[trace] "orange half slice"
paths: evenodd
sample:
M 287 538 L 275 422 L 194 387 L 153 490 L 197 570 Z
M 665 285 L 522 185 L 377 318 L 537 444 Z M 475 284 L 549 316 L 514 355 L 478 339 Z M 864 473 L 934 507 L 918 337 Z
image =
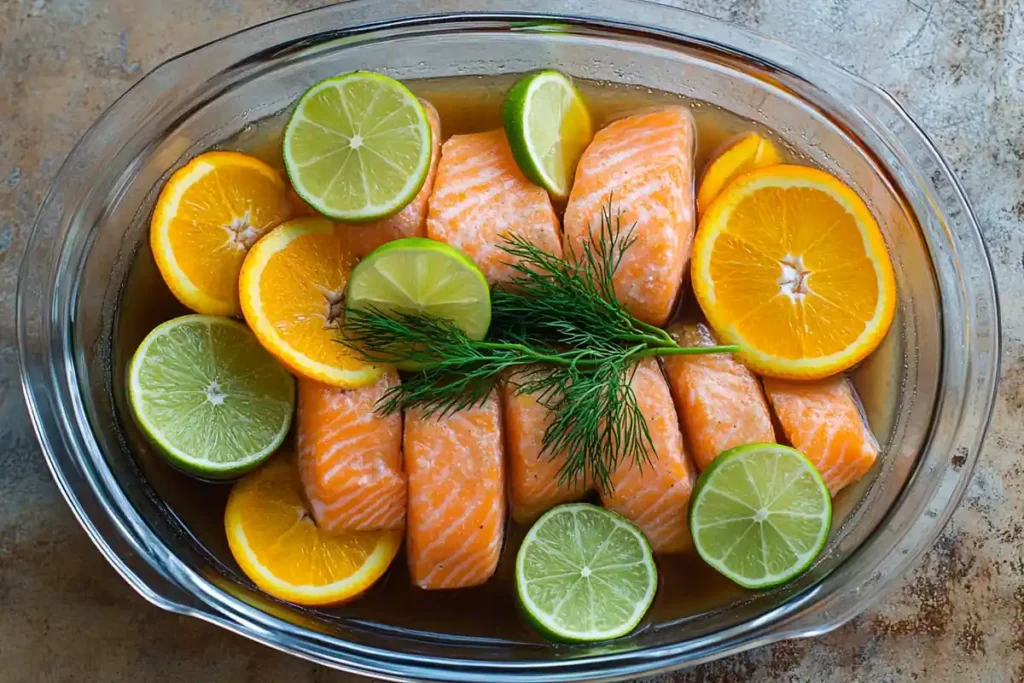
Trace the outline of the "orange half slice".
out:
M 816 169 L 792 165 L 778 165 L 741 175 L 711 204 L 696 233 L 692 259 L 692 283 L 697 300 L 723 343 L 741 345 L 740 358 L 755 371 L 777 378 L 812 379 L 837 374 L 860 361 L 879 345 L 891 325 L 897 300 L 893 268 L 881 233 L 867 206 L 854 191 L 832 175 Z

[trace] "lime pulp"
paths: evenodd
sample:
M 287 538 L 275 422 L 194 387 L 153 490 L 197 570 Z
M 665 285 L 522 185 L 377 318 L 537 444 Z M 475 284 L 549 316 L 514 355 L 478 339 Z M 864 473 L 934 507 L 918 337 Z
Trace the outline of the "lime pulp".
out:
M 700 477 L 694 491 L 690 516 L 690 526 L 697 551 L 706 562 L 728 578 L 746 588 L 761 589 L 783 584 L 800 575 L 810 567 L 823 549 L 830 529 L 832 512 L 831 497 L 823 479 L 811 462 L 797 450 L 776 444 L 752 444 L 731 449 L 718 456 Z
M 519 602 L 527 617 L 543 636 L 553 640 L 575 642 L 596 642 L 624 636 L 636 627 L 652 603 L 658 585 L 657 570 L 648 542 L 637 528 L 615 513 L 593 505 L 580 503 L 559 506 L 550 510 L 533 525 L 523 541 L 516 558 L 516 584 Z
M 416 196 L 426 179 L 431 159 L 431 131 L 424 108 L 415 95 L 395 79 L 369 72 L 353 72 L 324 80 L 311 87 L 300 99 L 285 128 L 283 145 L 284 161 L 289 178 L 296 192 L 317 211 L 338 221 L 363 222 L 383 218 L 398 212 Z
M 546 189 L 556 199 L 564 200 L 568 197 L 577 163 L 594 134 L 591 117 L 583 99 L 568 77 L 558 71 L 546 70 L 525 77 L 516 83 L 509 92 L 503 106 L 503 118 L 507 137 L 516 162 L 526 177 Z
M 136 421 L 172 465 L 188 473 L 207 479 L 234 478 L 258 466 L 281 445 L 290 427 L 295 401 L 294 378 L 261 347 L 249 329 L 237 321 L 215 316 L 189 315 L 169 320 L 152 330 L 135 352 L 129 367 L 129 400 Z
M 454 247 L 430 239 L 413 237 L 393 241 L 379 247 L 356 265 L 351 274 L 346 293 L 346 304 L 349 309 L 374 309 L 385 314 L 423 315 L 450 320 L 458 326 L 472 339 L 484 339 L 490 324 L 490 290 L 485 276 L 469 257 Z

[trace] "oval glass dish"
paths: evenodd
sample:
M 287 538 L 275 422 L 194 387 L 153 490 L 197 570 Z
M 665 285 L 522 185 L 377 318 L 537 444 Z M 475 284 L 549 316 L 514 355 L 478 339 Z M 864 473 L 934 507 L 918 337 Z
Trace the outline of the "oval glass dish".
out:
M 931 545 L 959 501 L 973 469 L 990 417 L 998 373 L 999 317 L 993 276 L 975 218 L 955 177 L 923 132 L 889 95 L 820 59 L 706 16 L 635 0 L 568 1 L 556 16 L 544 0 L 526 0 L 498 13 L 490 0 L 375 1 L 356 0 L 259 25 L 170 60 L 142 79 L 103 115 L 72 151 L 47 194 L 30 238 L 19 279 L 17 321 L 23 384 L 34 426 L 55 480 L 80 522 L 112 565 L 144 598 L 165 609 L 198 617 L 273 647 L 334 667 L 383 678 L 508 681 L 604 680 L 634 676 L 714 659 L 778 640 L 827 633 L 865 609 Z M 310 84 L 337 73 L 368 68 L 417 84 L 422 79 L 504 76 L 551 67 L 610 88 L 648 88 L 683 96 L 695 110 L 720 108 L 772 131 L 807 161 L 839 175 L 863 197 L 877 217 L 894 260 L 899 296 L 897 319 L 882 348 L 853 374 L 884 453 L 870 476 L 840 496 L 829 546 L 807 574 L 772 592 L 689 596 L 686 610 L 657 602 L 640 629 L 626 638 L 599 645 L 552 646 L 488 614 L 514 616 L 511 594 L 490 605 L 493 593 L 476 593 L 477 610 L 461 618 L 445 593 L 413 605 L 393 598 L 385 610 L 360 601 L 336 610 L 306 610 L 276 602 L 257 591 L 234 565 L 219 526 L 225 487 L 200 489 L 164 465 L 141 442 L 124 405 L 124 365 L 143 335 L 168 313 L 150 300 L 162 288 L 146 250 L 148 221 L 158 189 L 169 174 L 198 152 L 259 127 L 253 125 L 288 108 Z

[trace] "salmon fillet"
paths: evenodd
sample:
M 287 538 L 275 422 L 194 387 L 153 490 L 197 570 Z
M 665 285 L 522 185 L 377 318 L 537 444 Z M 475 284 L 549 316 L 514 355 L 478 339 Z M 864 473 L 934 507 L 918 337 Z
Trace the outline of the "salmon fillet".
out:
M 858 480 L 871 469 L 879 453 L 879 446 L 866 422 L 852 384 L 844 374 L 807 383 L 765 377 L 763 381 L 766 392 L 785 435 L 793 447 L 805 454 L 819 470 L 833 496 L 846 486 Z
M 623 261 L 615 276 L 616 297 L 634 315 L 645 322 L 661 326 L 668 320 L 678 294 L 689 257 L 694 230 L 693 163 L 695 132 L 692 116 L 686 107 L 669 107 L 661 110 L 631 116 L 614 122 L 598 132 L 580 159 L 564 217 L 564 252 L 579 254 L 592 226 L 596 230 L 600 227 L 601 212 L 612 199 L 612 213 L 621 212 L 621 227 L 625 229 L 635 224 L 634 235 L 636 241 L 625 254 Z
M 655 450 L 650 463 L 639 467 L 633 462 L 622 462 L 611 475 L 612 492 L 600 491 L 604 506 L 631 521 L 643 532 L 655 553 L 672 553 L 687 550 L 692 544 L 687 519 L 689 502 L 697 472 L 687 455 L 669 387 L 656 360 L 651 359 L 642 362 L 637 368 L 631 383 L 648 426 Z
M 330 532 L 360 531 L 402 528 L 405 522 L 407 498 L 407 480 L 402 468 L 402 418 L 400 414 L 383 416 L 375 412 L 374 406 L 388 388 L 398 385 L 400 380 L 395 370 L 389 370 L 373 385 L 357 389 L 345 390 L 300 377 L 298 382 L 297 433 L 298 464 L 305 492 L 317 524 Z
M 730 354 L 708 354 L 689 356 L 666 356 L 663 360 L 689 451 L 699 469 L 704 470 L 720 453 L 737 446 L 754 443 L 773 443 L 776 439 L 770 414 L 760 382 L 752 372 Z M 717 342 L 709 328 L 704 324 L 675 326 L 669 331 L 681 346 L 715 346 Z
M 558 220 L 546 191 L 528 180 L 516 165 L 503 130 L 482 133 L 452 136 L 443 146 L 427 217 L 427 235 L 432 239 L 447 243 L 463 251 L 475 261 L 491 284 L 507 280 L 512 272 L 507 263 L 512 258 L 500 249 L 504 236 L 515 234 L 548 252 L 561 257 L 561 240 Z
M 559 504 L 581 499 L 589 488 L 581 476 L 570 482 L 560 482 L 560 471 L 566 460 L 566 455 L 561 453 L 552 458 L 548 453 L 542 453 L 543 436 L 551 421 L 551 412 L 529 394 L 516 394 L 516 376 L 503 383 L 503 408 L 510 482 L 511 509 L 514 520 L 523 524 L 529 524 L 549 509 Z
M 506 497 L 500 401 L 496 392 L 481 406 L 465 409 L 441 419 L 427 419 L 417 410 L 408 411 L 405 423 L 405 453 L 409 484 L 407 553 L 413 583 L 424 589 L 442 589 L 474 586 L 486 582 L 496 569 L 504 539 Z
M 426 223 L 429 198 L 434 186 L 440 151 L 441 129 L 439 116 L 435 108 L 428 102 L 421 100 L 426 112 L 432 135 L 432 148 L 431 161 L 427 176 L 422 187 L 412 201 L 396 214 L 387 218 L 367 224 L 352 224 L 344 226 L 345 234 L 351 237 L 352 253 L 358 258 L 363 258 L 379 246 L 391 241 L 408 237 L 426 237 Z

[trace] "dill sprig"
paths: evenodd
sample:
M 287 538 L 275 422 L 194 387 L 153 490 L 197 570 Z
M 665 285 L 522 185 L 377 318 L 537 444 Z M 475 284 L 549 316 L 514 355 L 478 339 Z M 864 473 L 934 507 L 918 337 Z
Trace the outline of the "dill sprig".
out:
M 567 454 L 559 473 L 560 481 L 573 481 L 580 477 L 589 482 L 596 482 L 607 491 L 612 491 L 611 475 L 621 461 L 632 461 L 641 467 L 649 463 L 654 450 L 652 439 L 631 383 L 638 364 L 629 360 L 628 352 L 604 358 L 602 363 L 581 372 L 572 366 L 552 369 L 538 369 L 526 376 L 520 375 L 508 379 L 516 385 L 516 393 L 532 394 L 539 403 L 551 411 L 552 418 L 542 438 L 542 452 L 551 455 L 563 453 Z
M 504 333 L 517 332 L 533 339 L 546 339 L 570 346 L 604 346 L 641 343 L 670 348 L 678 346 L 666 331 L 636 319 L 616 299 L 613 276 L 620 266 L 626 251 L 635 243 L 634 229 L 622 230 L 620 213 L 613 216 L 610 202 L 603 208 L 599 226 L 590 230 L 589 240 L 585 241 L 579 253 L 570 250 L 567 258 L 556 257 L 516 235 L 507 237 L 501 249 L 514 258 L 506 263 L 514 272 L 508 283 L 492 293 L 492 328 Z
M 372 308 L 346 310 L 343 342 L 371 363 L 394 363 L 417 370 L 406 373 L 401 384 L 387 390 L 376 408 L 386 414 L 417 408 L 427 417 L 446 417 L 462 409 L 481 405 L 503 380 L 514 383 L 518 394 L 530 394 L 553 414 L 543 437 L 543 451 L 550 459 L 565 454 L 559 477 L 566 482 L 581 477 L 611 491 L 611 474 L 621 462 L 633 462 L 642 468 L 654 455 L 653 440 L 631 384 L 638 362 L 654 356 L 734 352 L 735 346 L 680 347 L 667 332 L 636 319 L 616 300 L 613 277 L 627 249 L 634 243 L 633 229 L 624 230 L 610 203 L 602 211 L 601 221 L 579 252 L 559 259 L 517 236 L 508 237 L 501 248 L 511 257 L 508 264 L 514 273 L 507 284 L 492 291 L 492 321 L 485 340 L 473 340 L 449 320 L 404 313 L 388 313 Z

